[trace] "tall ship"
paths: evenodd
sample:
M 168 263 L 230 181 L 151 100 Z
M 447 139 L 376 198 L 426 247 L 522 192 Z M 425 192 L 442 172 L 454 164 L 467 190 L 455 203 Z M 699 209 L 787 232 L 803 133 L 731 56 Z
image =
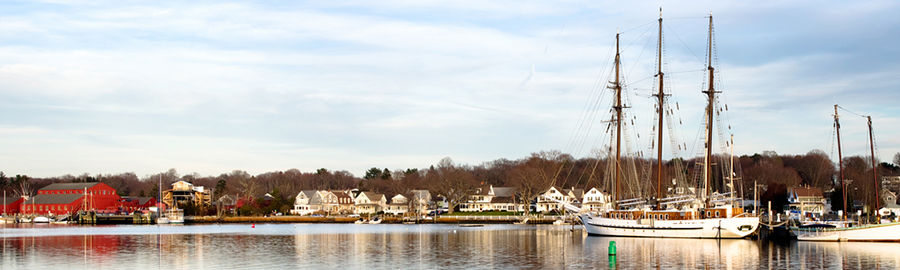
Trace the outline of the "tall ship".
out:
M 876 216 L 877 223 L 873 224 L 859 224 L 847 227 L 827 224 L 816 224 L 819 226 L 794 226 L 790 228 L 791 232 L 796 235 L 798 241 L 859 241 L 882 242 L 900 242 L 900 222 L 887 220 L 883 221 L 881 218 Z M 840 185 L 845 188 L 841 188 L 843 200 L 843 209 L 847 209 L 847 191 L 850 185 L 844 181 L 843 159 L 841 149 L 840 124 L 838 110 L 839 106 L 835 103 L 834 125 L 836 133 L 838 153 Z M 874 139 L 871 116 L 865 116 L 868 121 L 869 142 L 873 174 L 875 198 L 875 209 L 879 209 L 879 190 L 877 172 L 873 169 L 877 167 L 874 149 Z M 843 211 L 841 219 L 846 220 L 847 211 Z M 840 225 L 849 224 L 846 222 L 839 222 Z
M 652 198 L 622 199 L 619 166 L 615 166 L 615 183 L 612 189 L 612 203 L 610 209 L 582 213 L 579 217 L 588 235 L 671 238 L 743 238 L 756 231 L 759 224 L 758 217 L 744 212 L 737 202 L 733 184 L 722 184 L 722 189 L 729 188 L 728 192 L 711 192 L 710 181 L 713 176 L 713 154 L 711 149 L 713 144 L 713 119 L 717 115 L 716 98 L 717 91 L 715 86 L 713 60 L 714 49 L 713 42 L 713 22 L 710 14 L 709 21 L 709 31 L 707 72 L 708 86 L 703 92 L 707 96 L 708 102 L 705 115 L 705 152 L 702 165 L 695 169 L 698 188 L 674 188 L 665 195 L 662 191 L 663 163 L 662 155 L 663 133 L 667 94 L 664 91 L 662 32 L 663 25 L 662 15 L 659 19 L 659 32 L 657 69 L 658 93 L 654 94 L 657 104 L 658 120 L 654 129 L 657 136 L 655 141 L 657 170 L 656 197 Z M 616 134 L 622 134 L 622 84 L 619 79 L 620 62 L 619 37 L 618 32 L 616 36 L 615 77 L 609 88 L 614 89 L 617 101 L 613 108 L 615 114 Z M 727 161 L 728 175 L 727 180 L 732 181 L 734 177 L 733 161 Z M 614 163 L 618 163 L 620 158 L 620 138 L 616 135 L 617 145 Z

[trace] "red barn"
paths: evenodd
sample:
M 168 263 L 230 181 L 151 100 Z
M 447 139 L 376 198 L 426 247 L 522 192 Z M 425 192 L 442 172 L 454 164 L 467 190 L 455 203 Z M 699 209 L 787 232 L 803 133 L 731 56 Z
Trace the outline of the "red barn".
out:
M 39 190 L 37 195 L 23 202 L 20 209 L 20 213 L 27 214 L 70 214 L 80 210 L 99 210 L 114 211 L 118 209 L 120 202 L 120 197 L 116 194 L 116 190 L 103 183 L 95 182 L 93 183 L 57 183 L 49 185 Z
M 0 209 L 1 213 L 5 216 L 18 214 L 20 210 L 20 206 L 25 199 L 21 197 L 5 197 L 2 202 L 0 200 L 0 205 L 2 205 L 2 209 Z

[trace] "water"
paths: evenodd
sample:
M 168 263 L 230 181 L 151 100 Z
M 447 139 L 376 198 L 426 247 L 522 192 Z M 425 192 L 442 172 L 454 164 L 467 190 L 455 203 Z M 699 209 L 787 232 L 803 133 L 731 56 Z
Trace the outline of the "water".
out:
M 0 235 L 3 249 L 0 259 L 0 268 L 5 269 L 351 269 L 600 269 L 608 268 L 643 269 L 900 269 L 900 243 L 835 243 L 795 242 L 788 244 L 776 244 L 746 240 L 663 239 L 592 237 L 584 236 L 580 230 L 572 232 L 570 226 L 488 225 L 481 227 L 461 227 L 441 224 L 419 225 L 383 224 L 375 225 L 337 224 L 257 224 L 253 229 L 250 224 L 163 226 L 122 225 L 118 226 L 82 226 L 39 224 L 6 224 Z M 618 256 L 608 256 L 609 241 L 616 241 Z

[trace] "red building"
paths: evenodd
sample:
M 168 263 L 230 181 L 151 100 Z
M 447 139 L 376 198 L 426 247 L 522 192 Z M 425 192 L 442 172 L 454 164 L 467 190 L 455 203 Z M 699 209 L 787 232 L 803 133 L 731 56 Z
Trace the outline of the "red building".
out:
M 0 205 L 2 205 L 2 209 L 0 209 L 1 213 L 5 216 L 18 214 L 20 210 L 20 206 L 25 199 L 21 197 L 7 197 L 2 199 L 4 201 L 0 201 Z
M 103 183 L 95 182 L 93 183 L 57 183 L 49 185 L 39 190 L 37 195 L 23 202 L 20 208 L 20 213 L 25 214 L 71 214 L 80 210 L 116 211 L 120 204 L 120 197 L 116 194 L 116 190 Z
M 145 210 L 149 210 L 149 207 L 156 206 L 157 202 L 156 198 L 148 197 L 122 197 L 120 207 L 125 211 L 130 213 L 131 212 Z

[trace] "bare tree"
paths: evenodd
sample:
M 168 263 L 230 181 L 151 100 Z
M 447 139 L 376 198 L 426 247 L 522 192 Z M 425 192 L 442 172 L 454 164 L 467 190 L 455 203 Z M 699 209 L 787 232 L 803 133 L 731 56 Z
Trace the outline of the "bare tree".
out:
M 427 175 L 429 189 L 435 193 L 442 196 L 447 200 L 449 212 L 453 213 L 455 208 L 462 202 L 475 192 L 478 187 L 473 175 L 470 170 L 464 166 L 455 165 L 450 157 L 446 157 L 439 162 L 437 167 L 429 171 Z
M 532 156 L 519 164 L 510 171 L 510 175 L 511 184 L 519 195 L 524 204 L 528 204 L 550 188 L 552 186 L 560 184 L 557 180 L 568 160 L 566 155 L 562 155 L 559 151 L 543 152 L 533 153 Z M 525 215 L 529 214 L 530 208 L 525 206 Z

